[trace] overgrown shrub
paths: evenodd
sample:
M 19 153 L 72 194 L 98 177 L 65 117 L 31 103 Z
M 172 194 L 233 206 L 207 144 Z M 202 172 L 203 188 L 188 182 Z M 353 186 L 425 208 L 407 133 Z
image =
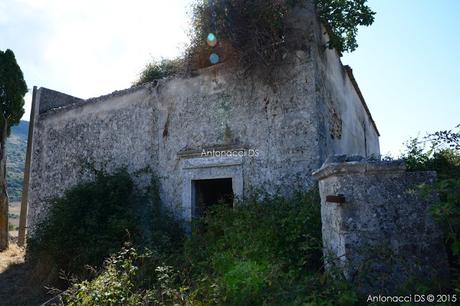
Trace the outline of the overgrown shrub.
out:
M 275 1 L 257 0 L 253 1 L 235 0 L 216 0 L 214 1 L 195 1 L 193 9 L 191 37 L 192 37 L 189 53 L 191 64 L 196 68 L 210 67 L 209 57 L 213 49 L 207 43 L 207 36 L 211 33 L 216 34 L 218 43 L 215 50 L 222 60 L 236 59 L 244 69 L 251 69 L 257 66 L 263 66 L 267 67 L 281 59 L 286 48 L 284 39 L 285 33 L 285 27 L 284 18 L 297 1 Z
M 163 262 L 164 258 L 159 253 L 148 250 L 142 253 L 128 244 L 118 253 L 113 255 L 105 261 L 104 268 L 98 276 L 91 280 L 77 281 L 67 290 L 63 292 L 62 299 L 64 305 L 86 305 L 90 306 L 109 305 L 129 306 L 142 305 L 196 305 L 194 298 L 189 292 L 189 288 L 185 287 L 178 287 L 178 272 Z
M 208 59 L 212 49 L 207 43 L 207 38 L 210 32 L 216 35 L 218 43 L 215 49 L 219 55 L 225 58 L 237 58 L 242 68 L 249 69 L 257 66 L 268 67 L 281 61 L 292 45 L 289 40 L 298 40 L 298 37 L 290 37 L 286 19 L 294 8 L 305 4 L 306 0 L 284 0 L 278 1 L 256 0 L 252 1 L 238 0 L 197 0 L 193 7 L 190 54 L 193 58 L 195 65 L 199 68 L 210 65 Z M 368 26 L 374 22 L 374 13 L 366 4 L 367 0 L 347 0 L 343 1 L 329 0 L 317 0 L 315 3 L 321 20 L 330 28 L 331 37 L 328 47 L 335 48 L 340 52 L 349 51 L 354 51 L 357 47 L 356 37 L 357 33 L 357 27 L 361 25 Z
M 435 218 L 438 222 L 443 230 L 448 252 L 449 260 L 452 272 L 453 286 L 456 291 L 460 293 L 460 131 L 451 130 L 437 132 L 422 139 L 413 139 L 408 143 L 407 152 L 403 155 L 409 170 L 418 171 L 436 171 L 438 176 L 438 181 L 435 187 L 441 201 L 433 206 L 432 212 Z
M 218 304 L 237 305 L 273 304 L 278 305 L 300 304 L 310 302 L 326 302 L 333 296 L 338 299 L 342 298 L 350 303 L 357 297 L 349 288 L 332 293 L 336 284 L 324 274 L 322 255 L 320 201 L 317 192 L 305 194 L 298 194 L 289 200 L 278 197 L 260 202 L 243 203 L 236 209 L 219 206 L 212 210 L 204 219 L 198 228 L 202 233 L 192 235 L 186 246 L 186 253 L 196 279 L 201 280 L 199 287 L 202 292 L 206 292 L 205 288 L 213 288 Z
M 93 297 L 106 296 L 120 296 L 109 305 L 136 305 L 133 301 L 154 305 L 296 305 L 310 303 L 317 305 L 353 305 L 357 300 L 357 296 L 346 283 L 335 280 L 325 273 L 322 268 L 321 231 L 319 200 L 316 194 L 299 194 L 291 199 L 274 198 L 269 200 L 242 203 L 235 209 L 216 205 L 194 228 L 194 232 L 181 247 L 160 251 L 151 249 L 135 260 L 128 259 L 129 264 L 125 266 L 114 265 L 111 259 L 99 277 L 92 281 L 76 284 L 68 297 L 69 301 L 86 301 L 87 305 L 97 305 Z M 119 291 L 117 285 L 124 276 L 127 291 Z M 120 261 L 125 262 L 127 254 L 125 250 L 124 257 Z
M 120 250 L 125 241 L 136 238 L 139 234 L 134 213 L 133 182 L 127 171 L 120 171 L 111 176 L 101 172 L 96 172 L 95 181 L 82 183 L 67 191 L 62 197 L 51 200 L 49 204 L 49 210 L 46 218 L 38 224 L 33 235 L 28 241 L 28 253 L 32 260 L 46 258 L 55 264 L 57 269 L 72 273 L 80 274 L 85 272 L 85 265 L 100 266 L 109 255 Z
M 133 85 L 140 85 L 157 80 L 163 79 L 169 77 L 179 74 L 183 67 L 183 61 L 180 59 L 165 59 L 158 61 L 154 60 L 153 62 L 147 64 L 141 73 L 138 80 Z
M 129 305 L 141 305 L 143 301 L 143 295 L 139 293 L 135 292 L 134 279 L 138 272 L 138 267 L 133 263 L 140 258 L 135 249 L 127 247 L 117 254 L 112 256 L 106 260 L 104 273 L 102 273 L 94 279 L 90 281 L 86 280 L 75 284 L 63 295 L 63 299 L 66 305 L 72 306 L 83 305 L 91 306 L 108 305 L 118 305 L 122 306 Z
M 260 77 L 271 78 L 275 67 L 283 61 L 289 52 L 298 48 L 300 37 L 292 37 L 287 22 L 287 18 L 295 7 L 304 6 L 307 0 L 195 0 L 192 6 L 192 23 L 189 35 L 191 39 L 189 46 L 184 52 L 184 59 L 155 61 L 147 65 L 136 84 L 140 84 L 174 75 L 181 71 L 188 72 L 211 66 L 210 57 L 212 53 L 218 54 L 218 62 L 225 61 L 236 62 L 244 72 L 254 71 L 256 68 L 261 69 Z M 359 26 L 369 26 L 373 23 L 375 14 L 367 4 L 367 0 L 313 0 L 316 6 L 319 17 L 329 30 L 330 40 L 325 47 L 334 48 L 340 53 L 354 51 L 358 46 L 356 38 Z M 207 38 L 210 34 L 216 39 L 210 44 Z

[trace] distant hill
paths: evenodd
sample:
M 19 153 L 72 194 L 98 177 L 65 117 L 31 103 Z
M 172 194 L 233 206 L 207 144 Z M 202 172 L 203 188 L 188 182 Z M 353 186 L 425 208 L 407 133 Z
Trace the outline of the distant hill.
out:
M 20 121 L 20 123 L 12 128 L 10 137 L 7 140 L 6 151 L 7 149 L 7 175 L 8 193 L 10 198 L 10 202 L 16 202 L 21 200 L 23 179 L 27 141 L 29 122 L 27 121 Z

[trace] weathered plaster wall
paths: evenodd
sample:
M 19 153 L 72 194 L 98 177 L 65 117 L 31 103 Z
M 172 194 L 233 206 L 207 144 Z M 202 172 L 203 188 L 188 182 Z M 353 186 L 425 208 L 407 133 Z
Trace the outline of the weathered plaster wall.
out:
M 319 128 L 323 133 L 321 137 L 324 143 L 325 155 L 326 157 L 332 154 L 352 154 L 364 156 L 380 155 L 379 138 L 379 133 L 369 111 L 359 88 L 354 78 L 351 68 L 342 64 L 339 55 L 335 49 L 330 49 L 325 47 L 329 39 L 326 29 L 318 24 L 321 30 L 316 32 L 320 34 L 316 41 L 319 42 L 313 51 L 316 55 L 316 87 L 318 103 L 318 108 L 321 109 L 321 116 L 319 122 L 323 128 Z
M 42 114 L 50 110 L 66 106 L 73 104 L 78 104 L 86 102 L 82 99 L 52 90 L 42 89 L 39 93 L 39 98 L 41 102 L 38 109 L 38 114 Z
M 160 196 L 165 204 L 183 208 L 183 215 L 190 219 L 190 203 L 184 203 L 192 184 L 191 179 L 207 179 L 231 175 L 242 187 L 239 197 L 243 197 L 255 191 L 288 195 L 297 189 L 306 189 L 312 186 L 312 171 L 320 167 L 330 153 L 362 153 L 364 140 L 361 120 L 370 120 L 360 101 L 356 100 L 346 75 L 343 82 L 331 82 L 319 62 L 323 61 L 318 52 L 319 23 L 310 6 L 292 15 L 291 33 L 303 33 L 293 48 L 299 50 L 287 55 L 284 63 L 275 68 L 274 79 L 269 83 L 254 75 L 245 77 L 224 63 L 201 71 L 194 77 L 169 79 L 90 100 L 83 100 L 42 88 L 37 96 L 40 111 L 36 118 L 34 134 L 30 192 L 30 226 L 37 220 L 45 199 L 60 194 L 67 188 L 88 177 L 80 175 L 81 162 L 94 162 L 110 171 L 123 166 L 132 172 L 149 167 L 160 178 Z M 208 149 L 257 150 L 259 156 L 244 156 L 238 165 L 217 165 L 211 160 L 200 159 L 202 150 Z M 327 141 L 335 126 L 328 123 L 329 107 L 332 102 L 341 118 L 341 137 Z M 378 153 L 378 138 L 376 133 L 369 132 L 368 141 L 377 145 L 368 150 Z M 190 163 L 201 165 L 199 170 L 186 167 Z M 333 58 L 335 64 L 339 58 Z
M 93 163 L 98 167 L 102 166 L 109 171 L 124 166 L 132 173 L 147 167 L 156 167 L 158 150 L 155 136 L 156 120 L 147 87 L 142 87 L 135 90 L 130 90 L 120 93 L 82 102 L 78 99 L 68 99 L 68 96 L 42 88 L 38 90 L 37 99 L 43 112 L 37 116 L 34 129 L 32 154 L 31 174 L 29 194 L 29 227 L 33 227 L 45 207 L 46 199 L 59 195 L 65 190 L 80 181 L 91 178 L 88 173 L 81 173 L 85 163 Z M 78 102 L 78 104 L 60 104 L 61 108 L 48 110 L 44 107 L 54 101 L 65 101 Z
M 288 18 L 288 26 L 295 39 L 288 40 L 294 47 L 305 51 L 313 60 L 314 77 L 313 81 L 318 113 L 316 120 L 317 128 L 320 132 L 320 147 L 322 160 L 334 154 L 356 154 L 364 156 L 380 155 L 379 134 L 363 96 L 353 75 L 351 68 L 343 65 L 336 50 L 326 47 L 329 40 L 328 32 L 315 13 L 313 3 L 309 1 L 305 6 L 294 10 Z
M 433 172 L 406 172 L 403 162 L 386 162 L 368 161 L 361 158 L 330 157 L 323 167 L 313 175 L 319 180 L 321 200 L 322 233 L 325 256 L 330 269 L 339 268 L 347 280 L 351 281 L 364 294 L 396 294 L 413 279 L 430 281 L 439 285 L 447 280 L 448 272 L 447 258 L 440 229 L 431 217 L 430 206 L 437 201 L 436 195 L 420 191 L 422 184 L 429 185 L 434 183 L 437 175 Z M 344 195 L 345 203 L 337 203 L 327 200 L 327 196 L 337 196 Z
M 161 173 L 168 173 L 162 184 L 167 202 L 174 202 L 180 199 L 181 171 L 184 161 L 193 156 L 192 152 L 200 152 L 205 148 L 217 148 L 222 147 L 258 150 L 260 155 L 255 158 L 245 157 L 242 162 L 245 194 L 252 189 L 261 189 L 274 194 L 279 188 L 282 193 L 290 193 L 295 183 L 306 188 L 311 182 L 309 171 L 321 164 L 314 121 L 316 116 L 312 87 L 304 81 L 313 76 L 310 61 L 304 56 L 304 63 L 286 71 L 292 75 L 289 82 L 280 86 L 276 92 L 269 86 L 262 83 L 258 80 L 249 80 L 241 79 L 233 74 L 219 71 L 220 67 L 206 72 L 195 78 L 184 80 L 173 80 L 158 88 L 160 108 L 159 117 L 160 130 L 158 135 L 160 148 L 159 163 Z M 176 156 L 181 151 L 181 157 Z
M 125 166 L 132 173 L 149 166 L 160 178 L 160 192 L 163 202 L 173 206 L 180 206 L 189 183 L 183 180 L 189 171 L 183 165 L 199 156 L 203 149 L 232 149 L 257 150 L 258 157 L 242 157 L 240 167 L 243 190 L 239 196 L 258 190 L 288 194 L 297 188 L 307 189 L 312 183 L 311 172 L 321 164 L 315 120 L 316 114 L 314 97 L 312 59 L 301 51 L 294 57 L 299 61 L 283 70 L 289 81 L 279 86 L 276 90 L 256 79 L 252 80 L 244 79 L 220 66 L 204 71 L 198 76 L 187 79 L 174 79 L 86 101 L 71 99 L 66 95 L 61 96 L 71 104 L 59 103 L 60 108 L 42 109 L 35 126 L 30 197 L 31 212 L 29 220 L 31 227 L 35 223 L 45 199 L 61 194 L 66 189 L 85 178 L 80 172 L 83 163 L 93 162 L 109 171 Z M 61 94 L 42 88 L 39 92 L 39 105 L 54 105 L 47 100 L 59 101 Z M 213 167 L 205 178 L 217 177 L 228 170 L 221 167 Z M 183 215 L 190 218 L 190 208 Z M 189 173 L 189 177 L 197 177 Z

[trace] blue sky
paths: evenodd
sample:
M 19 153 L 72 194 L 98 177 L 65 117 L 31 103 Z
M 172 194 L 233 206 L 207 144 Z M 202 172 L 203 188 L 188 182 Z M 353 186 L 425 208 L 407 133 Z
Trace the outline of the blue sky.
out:
M 344 55 L 343 62 L 350 65 L 382 135 L 380 140 L 383 154 L 390 152 L 397 155 L 403 143 L 409 138 L 440 130 L 451 129 L 460 123 L 460 52 L 460 1 L 454 0 L 372 0 L 368 3 L 377 13 L 375 22 L 371 27 L 361 29 L 358 38 L 359 47 L 354 53 Z
M 85 0 L 73 1 L 51 0 L 1 0 L 0 5 L 0 50 L 10 48 L 15 52 L 17 59 L 23 70 L 29 87 L 35 85 L 51 88 L 83 98 L 101 95 L 122 88 L 129 87 L 144 65 L 153 58 L 177 56 L 187 39 L 187 6 L 190 0 L 174 0 L 162 1 L 140 0 L 123 1 L 113 0 Z M 381 140 L 382 154 L 399 155 L 403 142 L 414 136 L 424 136 L 427 132 L 452 128 L 460 123 L 460 58 L 457 54 L 460 47 L 460 0 L 370 0 L 369 4 L 377 13 L 374 26 L 360 29 L 358 38 L 359 48 L 353 53 L 344 55 L 342 62 L 352 67 L 356 78 L 382 135 Z M 30 93 L 26 98 L 27 110 L 30 111 Z M 28 111 L 23 119 L 28 120 Z

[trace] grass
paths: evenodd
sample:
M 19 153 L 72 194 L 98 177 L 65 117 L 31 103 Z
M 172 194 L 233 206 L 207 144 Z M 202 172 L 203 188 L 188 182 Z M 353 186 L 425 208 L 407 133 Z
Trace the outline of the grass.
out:
M 15 244 L 11 242 L 9 247 L 6 251 L 0 252 L 0 273 L 2 273 L 7 270 L 10 266 L 19 264 L 24 263 L 24 249 L 19 247 Z
M 25 253 L 24 249 L 17 246 L 14 241 L 10 241 L 10 247 L 5 251 L 0 253 L 0 305 L 40 305 L 51 297 L 47 293 L 48 290 L 45 288 L 41 279 L 41 275 L 46 274 L 46 271 L 35 270 L 25 262 Z

